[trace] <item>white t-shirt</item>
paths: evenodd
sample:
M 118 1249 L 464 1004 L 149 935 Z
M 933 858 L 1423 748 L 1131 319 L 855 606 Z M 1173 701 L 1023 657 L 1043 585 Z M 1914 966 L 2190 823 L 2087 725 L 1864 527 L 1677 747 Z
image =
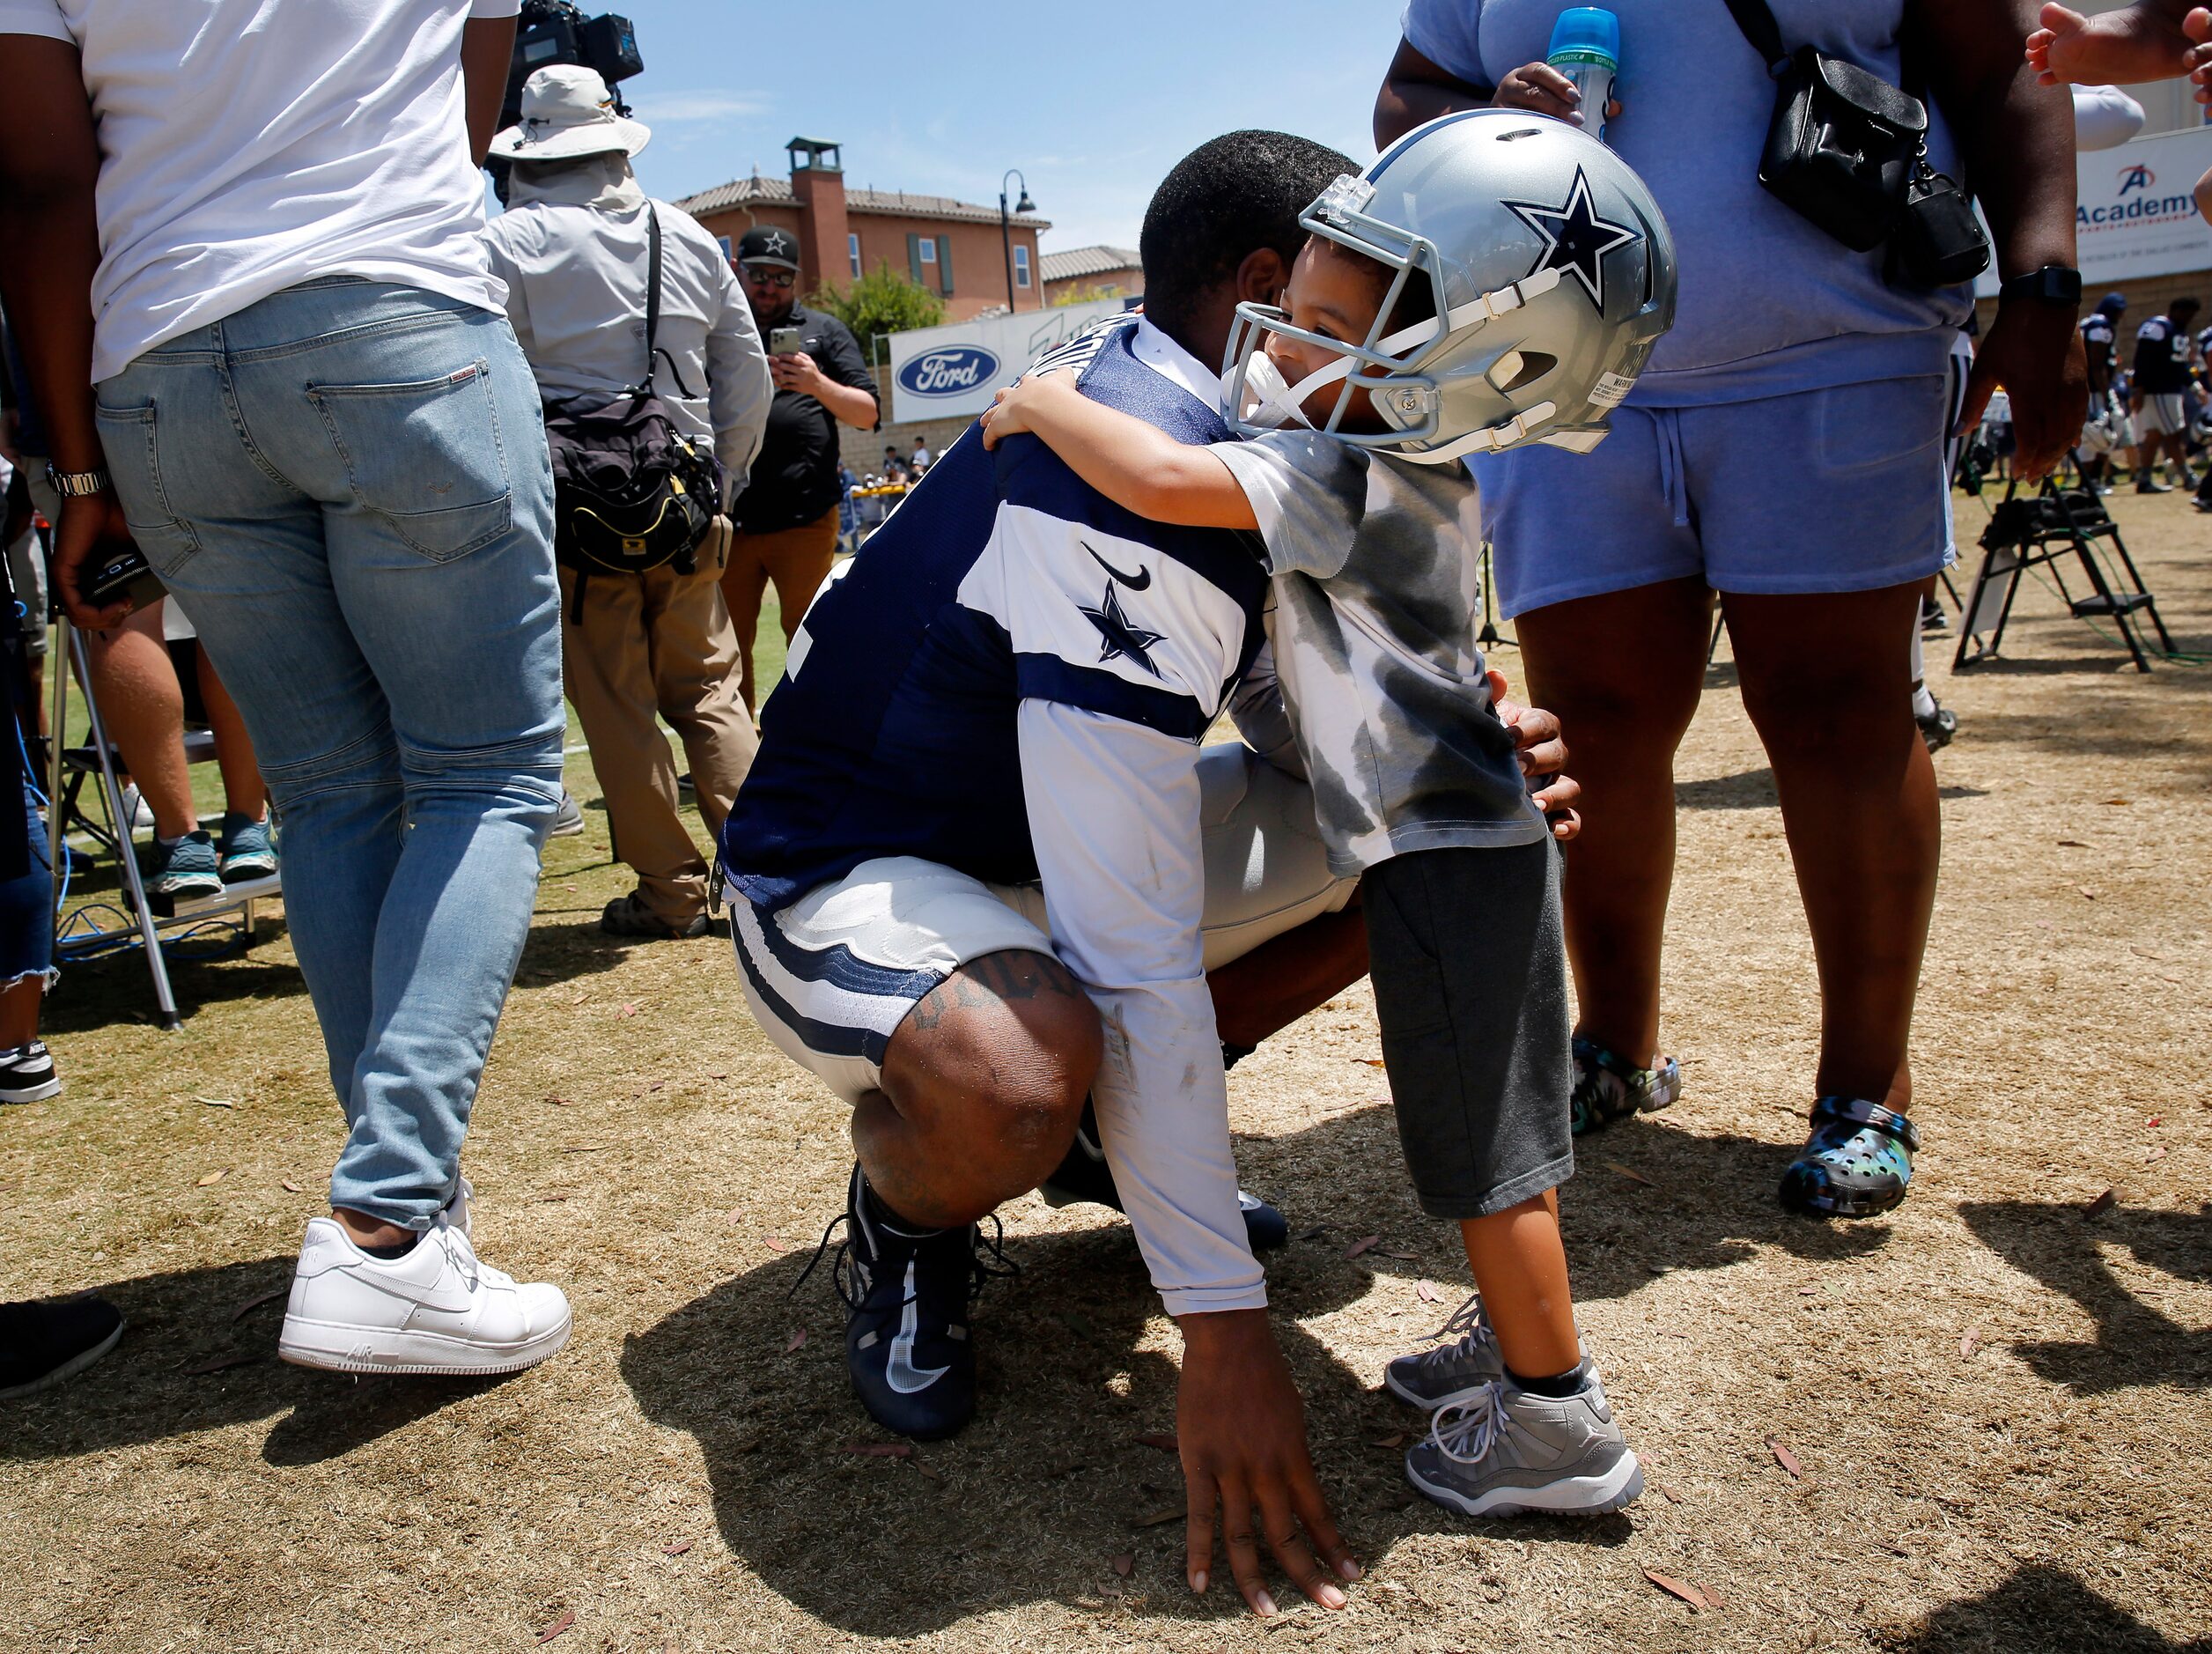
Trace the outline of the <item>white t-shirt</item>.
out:
M 918 446 L 910 458 L 910 464 L 918 468 L 925 468 L 933 463 L 932 454 L 925 446 Z
M 494 311 L 504 310 L 504 287 L 490 276 L 482 239 L 483 182 L 468 153 L 459 48 L 468 18 L 516 16 L 520 0 L 0 0 L 0 32 L 63 40 L 77 45 L 103 151 L 96 201 L 103 257 L 93 283 L 95 381 L 112 377 L 148 348 L 234 314 L 285 286 L 337 273 L 416 285 Z

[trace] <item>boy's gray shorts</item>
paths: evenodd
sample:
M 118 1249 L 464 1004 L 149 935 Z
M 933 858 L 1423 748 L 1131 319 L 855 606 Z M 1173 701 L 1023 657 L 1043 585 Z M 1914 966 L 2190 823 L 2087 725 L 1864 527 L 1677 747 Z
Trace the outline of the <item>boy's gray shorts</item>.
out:
M 1382 1039 L 1404 1152 L 1422 1208 L 1434 1217 L 1454 1220 L 1489 1215 L 1557 1186 L 1573 1175 L 1571 1034 L 1557 845 L 1548 839 L 1516 847 L 1438 849 L 1399 854 L 1368 869 L 1361 892 Z

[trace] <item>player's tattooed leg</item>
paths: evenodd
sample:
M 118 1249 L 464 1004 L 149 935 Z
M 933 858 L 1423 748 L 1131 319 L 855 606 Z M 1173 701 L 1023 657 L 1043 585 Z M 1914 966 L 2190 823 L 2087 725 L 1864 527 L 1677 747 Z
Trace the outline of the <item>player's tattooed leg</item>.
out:
M 1036 951 L 1009 950 L 970 961 L 917 1003 L 889 1041 L 882 1066 L 883 1089 L 863 1100 L 853 1114 L 853 1139 L 871 1185 L 888 1205 L 916 1223 L 935 1227 L 965 1223 L 1038 1184 L 1066 1152 L 1101 1053 L 1100 1023 L 1088 995 L 1058 960 Z

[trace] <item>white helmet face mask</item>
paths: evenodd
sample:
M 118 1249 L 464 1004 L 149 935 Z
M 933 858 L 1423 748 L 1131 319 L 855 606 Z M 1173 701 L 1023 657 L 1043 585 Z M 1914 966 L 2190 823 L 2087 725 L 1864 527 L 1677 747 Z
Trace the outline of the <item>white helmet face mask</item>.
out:
M 1677 271 L 1670 236 L 1642 181 L 1601 143 L 1561 121 L 1486 109 L 1443 117 L 1409 133 L 1359 178 L 1341 177 L 1301 218 L 1304 229 L 1385 265 L 1393 275 L 1367 337 L 1353 344 L 1295 327 L 1280 307 L 1240 304 L 1224 364 L 1224 411 L 1244 435 L 1307 420 L 1302 404 L 1333 383 L 1342 386 L 1319 428 L 1338 439 L 1425 463 L 1444 463 L 1532 439 L 1582 452 L 1596 446 L 1673 314 Z M 1332 354 L 1330 365 L 1289 387 L 1259 347 L 1272 332 Z M 1387 336 L 1388 320 L 1413 281 L 1428 284 L 1432 316 Z M 1354 391 L 1366 389 L 1385 431 L 1352 433 L 1340 428 Z

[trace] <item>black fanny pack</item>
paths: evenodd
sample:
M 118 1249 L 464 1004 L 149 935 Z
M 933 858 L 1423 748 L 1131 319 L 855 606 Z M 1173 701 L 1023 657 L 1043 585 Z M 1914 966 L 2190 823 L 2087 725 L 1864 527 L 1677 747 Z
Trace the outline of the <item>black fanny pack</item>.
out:
M 1991 249 L 1964 191 L 1927 160 L 1928 112 L 1920 100 L 1849 62 L 1823 55 L 1810 45 L 1788 51 L 1766 0 L 1725 0 L 1731 15 L 1778 85 L 1778 98 L 1758 172 L 1764 188 L 1848 248 L 1863 252 L 1889 244 L 1886 278 L 1899 285 L 1933 289 L 1971 280 L 1988 266 Z
M 721 469 L 712 452 L 685 438 L 652 386 L 660 351 L 655 343 L 661 285 L 661 234 L 656 213 L 649 207 L 649 266 L 646 321 L 647 374 L 636 387 L 613 398 L 574 398 L 546 404 L 545 419 L 555 481 L 556 557 L 580 574 L 641 574 L 673 561 L 686 573 L 694 572 L 692 552 L 707 533 L 719 507 Z M 681 395 L 691 395 L 671 359 L 667 366 Z M 575 608 L 580 617 L 583 581 L 579 580 Z

